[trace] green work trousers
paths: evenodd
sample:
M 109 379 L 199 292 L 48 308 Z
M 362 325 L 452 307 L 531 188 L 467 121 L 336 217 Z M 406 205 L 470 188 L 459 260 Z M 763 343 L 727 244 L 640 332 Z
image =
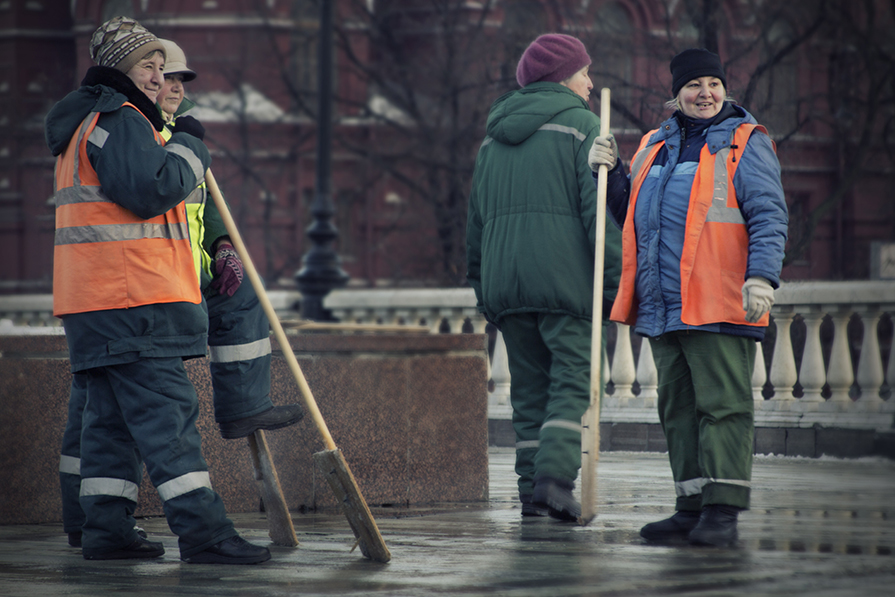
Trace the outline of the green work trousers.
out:
M 581 463 L 581 419 L 590 402 L 591 321 L 566 315 L 543 313 L 522 313 L 502 317 L 499 325 L 506 345 L 511 379 L 511 402 L 513 409 L 513 423 L 516 439 L 516 465 L 519 493 L 524 495 L 533 493 L 533 478 L 544 476 L 575 482 Z
M 658 408 L 660 421 L 666 437 L 677 498 L 676 510 L 699 511 L 705 506 L 715 504 L 727 505 L 745 509 L 749 507 L 754 430 L 754 410 L 751 381 L 756 348 L 755 339 L 700 331 L 669 332 L 650 341 L 658 375 Z

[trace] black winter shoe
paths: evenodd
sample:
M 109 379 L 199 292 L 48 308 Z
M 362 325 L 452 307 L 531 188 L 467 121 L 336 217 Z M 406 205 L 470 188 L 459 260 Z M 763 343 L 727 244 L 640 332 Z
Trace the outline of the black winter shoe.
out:
M 739 508 L 716 504 L 706 506 L 703 510 L 697 525 L 689 535 L 689 541 L 691 545 L 696 545 L 722 547 L 732 547 L 736 542 L 738 537 L 737 528 L 737 519 Z
M 68 542 L 69 546 L 76 548 L 82 548 L 82 533 L 83 532 L 79 531 L 68 533 Z M 139 537 L 146 539 L 147 537 L 145 530 L 140 527 L 134 527 Z
M 205 550 L 187 558 L 182 558 L 184 562 L 195 564 L 255 564 L 267 561 L 271 556 L 267 548 L 251 544 L 237 535 L 218 543 Z
M 696 511 L 677 511 L 674 515 L 669 518 L 656 522 L 648 524 L 641 528 L 640 535 L 644 538 L 650 541 L 668 541 L 687 538 L 690 532 L 697 526 L 700 517 L 700 513 Z
M 532 503 L 532 494 L 520 494 L 520 500 L 522 505 L 521 510 L 522 517 L 544 517 L 548 515 L 548 509 L 540 507 Z
M 135 559 L 154 558 L 164 555 L 165 551 L 162 543 L 149 541 L 142 537 L 138 536 L 138 539 L 126 547 L 97 554 L 92 554 L 84 553 L 83 556 L 85 560 L 106 560 Z
M 256 415 L 238 420 L 219 424 L 221 434 L 224 439 L 235 439 L 248 436 L 257 430 L 273 430 L 292 425 L 302 419 L 304 415 L 302 408 L 298 403 L 293 405 L 276 406 Z
M 549 477 L 539 477 L 534 480 L 535 485 L 532 500 L 533 505 L 547 508 L 550 516 L 560 520 L 577 522 L 581 515 L 581 506 L 572 496 L 573 482 Z

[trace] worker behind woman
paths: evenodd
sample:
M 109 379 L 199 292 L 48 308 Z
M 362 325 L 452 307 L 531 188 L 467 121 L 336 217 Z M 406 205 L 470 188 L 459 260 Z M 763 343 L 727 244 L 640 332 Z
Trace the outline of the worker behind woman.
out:
M 223 439 L 234 439 L 247 436 L 259 429 L 272 430 L 292 425 L 302 418 L 303 412 L 299 404 L 273 406 L 270 396 L 271 351 L 269 322 L 251 284 L 243 282 L 243 265 L 233 245 L 214 202 L 209 199 L 204 182 L 185 200 L 194 260 L 209 313 L 209 352 L 215 414 Z M 166 124 L 161 133 L 163 138 L 170 139 L 174 132 L 188 132 L 204 141 L 204 127 L 193 116 L 185 115 L 195 104 L 185 96 L 183 83 L 196 79 L 197 74 L 188 68 L 185 53 L 175 42 L 162 39 L 167 57 L 164 74 L 165 82 L 156 100 Z
M 749 507 L 754 428 L 752 373 L 757 342 L 763 338 L 779 282 L 787 233 L 788 217 L 774 145 L 767 132 L 747 111 L 727 100 L 727 81 L 719 56 L 704 49 L 686 49 L 670 62 L 674 113 L 655 130 L 645 134 L 631 162 L 631 176 L 627 176 L 612 135 L 595 139 L 589 161 L 595 173 L 601 164 L 610 167 L 607 198 L 611 214 L 623 227 L 622 278 L 610 319 L 634 326 L 635 332 L 648 337 L 658 372 L 658 411 L 667 442 L 677 498 L 673 517 L 643 526 L 641 536 L 654 541 L 684 539 L 695 545 L 732 546 L 737 540 L 737 513 Z
M 207 316 L 191 252 L 184 199 L 196 188 L 212 160 L 205 145 L 191 134 L 175 133 L 166 145 L 159 132 L 165 126 L 154 104 L 163 83 L 164 45 L 134 19 L 116 16 L 99 27 L 90 38 L 90 54 L 97 65 L 88 70 L 81 87 L 56 104 L 46 117 L 46 141 L 57 161 L 55 187 L 54 314 L 63 320 L 72 372 L 85 374 L 87 398 L 81 425 L 80 458 L 80 504 L 87 518 L 82 527 L 82 555 L 91 560 L 150 558 L 164 555 L 164 546 L 139 535 L 133 516 L 142 475 L 141 458 L 159 494 L 169 526 L 179 539 L 180 559 L 192 563 L 254 564 L 270 559 L 269 549 L 242 540 L 227 517 L 221 497 L 212 489 L 196 423 L 199 402 L 182 360 L 206 354 Z

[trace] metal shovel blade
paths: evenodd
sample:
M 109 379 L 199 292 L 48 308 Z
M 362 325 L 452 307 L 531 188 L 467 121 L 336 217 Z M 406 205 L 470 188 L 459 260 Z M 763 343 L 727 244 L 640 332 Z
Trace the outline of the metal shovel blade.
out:
M 375 521 L 348 465 L 339 449 L 320 451 L 314 454 L 314 459 L 319 471 L 323 474 L 340 504 L 352 530 L 363 555 L 372 560 L 384 563 L 391 559 L 391 555 L 379 531 Z

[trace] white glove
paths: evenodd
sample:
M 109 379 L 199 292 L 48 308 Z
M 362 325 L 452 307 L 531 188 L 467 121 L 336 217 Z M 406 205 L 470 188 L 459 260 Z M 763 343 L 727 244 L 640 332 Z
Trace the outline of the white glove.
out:
M 755 323 L 759 321 L 763 315 L 769 312 L 774 303 L 774 291 L 769 281 L 761 277 L 754 276 L 747 279 L 742 288 L 743 304 L 743 308 L 746 313 L 746 321 L 750 323 Z
M 599 170 L 599 166 L 604 165 L 611 169 L 615 167 L 618 156 L 618 150 L 616 142 L 613 135 L 597 136 L 589 152 L 588 163 L 591 169 L 595 172 Z

